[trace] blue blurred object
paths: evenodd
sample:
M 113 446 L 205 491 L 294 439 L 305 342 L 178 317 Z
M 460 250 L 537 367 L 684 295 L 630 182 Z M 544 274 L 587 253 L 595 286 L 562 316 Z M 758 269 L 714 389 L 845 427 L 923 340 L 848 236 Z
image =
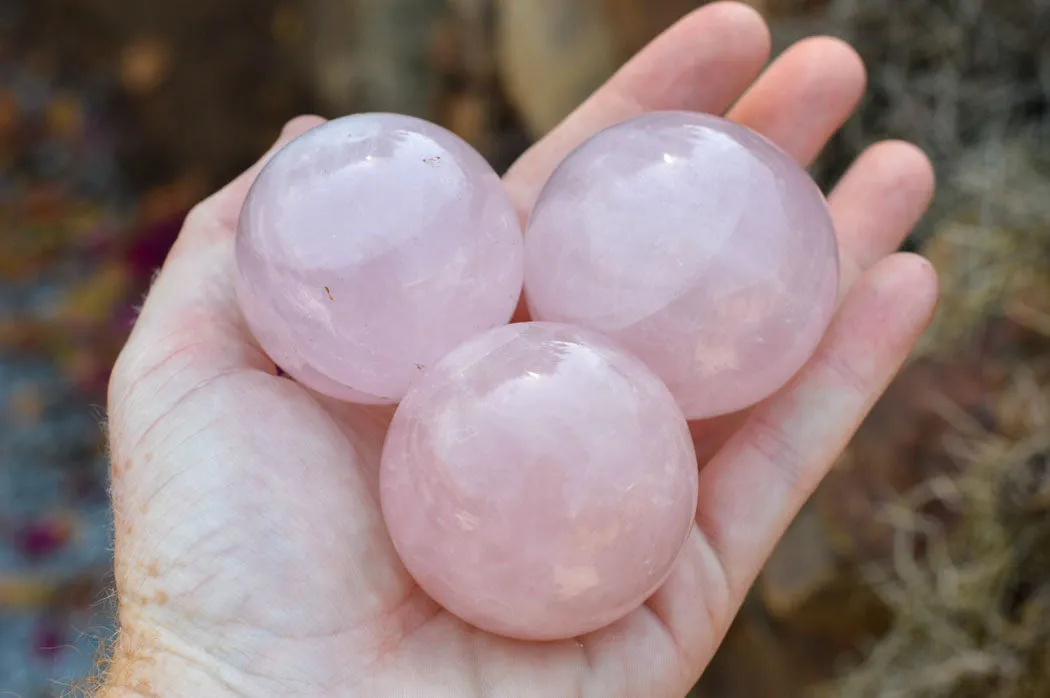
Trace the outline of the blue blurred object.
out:
M 126 328 L 112 326 L 131 300 L 124 296 L 136 285 L 129 271 L 126 283 L 100 284 L 99 278 L 125 278 L 106 270 L 129 264 L 120 241 L 130 236 L 128 196 L 121 184 L 111 141 L 102 127 L 99 90 L 78 90 L 76 85 L 60 85 L 53 75 L 35 73 L 31 62 L 0 52 L 0 87 L 0 112 L 0 350 L 0 695 L 33 696 L 66 695 L 70 684 L 94 673 L 101 645 L 114 635 L 112 604 L 108 603 L 112 523 L 107 495 L 102 410 L 105 369 Z M 4 28 L 9 4 L 0 2 L 0 32 Z

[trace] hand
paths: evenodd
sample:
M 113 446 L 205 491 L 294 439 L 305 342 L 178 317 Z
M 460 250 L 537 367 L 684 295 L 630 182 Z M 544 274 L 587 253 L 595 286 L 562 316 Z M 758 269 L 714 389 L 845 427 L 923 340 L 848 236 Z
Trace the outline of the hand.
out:
M 610 627 L 577 639 L 543 644 L 512 641 L 474 630 L 443 611 L 417 587 L 401 565 L 384 529 L 377 500 L 377 459 L 390 410 L 336 404 L 280 376 L 244 326 L 233 291 L 233 236 L 238 211 L 259 165 L 194 209 L 150 293 L 140 318 L 113 372 L 109 397 L 120 631 L 105 696 L 212 696 L 684 696 L 710 660 L 753 580 L 778 539 L 891 379 L 930 318 L 937 294 L 935 274 L 921 258 L 893 252 L 927 206 L 934 182 L 929 161 L 912 145 L 885 141 L 864 152 L 830 196 L 842 258 L 841 306 L 817 353 L 792 384 L 745 414 L 694 425 L 701 465 L 698 517 L 683 557 L 668 582 L 641 608 Z M 714 3 L 694 12 L 648 46 L 512 168 L 504 181 L 521 214 L 527 213 L 546 177 L 570 148 L 600 128 L 653 108 L 721 112 L 767 135 L 803 164 L 808 164 L 858 103 L 866 81 L 860 58 L 840 41 L 820 37 L 796 44 L 756 79 L 770 52 L 768 30 L 757 14 L 742 4 Z M 306 116 L 288 124 L 278 146 L 320 122 Z

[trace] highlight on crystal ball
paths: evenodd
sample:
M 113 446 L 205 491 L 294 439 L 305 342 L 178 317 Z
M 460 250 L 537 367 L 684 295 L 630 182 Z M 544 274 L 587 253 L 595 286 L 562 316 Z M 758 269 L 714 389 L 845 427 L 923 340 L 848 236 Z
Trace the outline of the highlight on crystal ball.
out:
M 540 194 L 525 233 L 525 295 L 532 319 L 570 323 L 602 332 L 641 359 L 665 381 L 689 419 L 704 418 L 740 410 L 772 394 L 790 380 L 814 352 L 829 323 L 836 302 L 838 275 L 837 243 L 825 199 L 811 177 L 782 150 L 749 129 L 718 117 L 686 112 L 656 112 L 612 126 L 580 145 L 555 171 Z
M 665 385 L 642 363 L 594 332 L 556 323 L 520 323 L 500 327 L 470 339 L 438 362 L 417 382 L 397 408 L 384 448 L 380 473 L 381 508 L 397 552 L 422 589 L 452 614 L 483 630 L 518 639 L 543 640 L 573 637 L 605 626 L 640 606 L 668 576 L 693 525 L 697 500 L 697 464 L 686 420 Z
M 342 400 L 366 403 L 394 403 L 403 396 L 410 384 L 439 358 L 473 334 L 508 322 L 519 300 L 522 281 L 522 238 L 519 220 L 497 174 L 468 143 L 442 127 L 407 115 L 372 113 L 347 116 L 317 127 L 283 147 L 262 170 L 248 195 L 239 220 L 236 242 L 239 299 L 248 324 L 263 348 L 281 368 L 306 386 Z

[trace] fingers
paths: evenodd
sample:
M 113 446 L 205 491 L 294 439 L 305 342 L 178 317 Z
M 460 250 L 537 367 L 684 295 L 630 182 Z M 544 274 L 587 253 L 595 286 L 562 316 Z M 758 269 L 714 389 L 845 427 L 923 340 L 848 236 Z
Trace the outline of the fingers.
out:
M 834 133 L 845 123 L 860 101 L 866 85 L 866 72 L 860 57 L 849 45 L 837 39 L 818 37 L 798 42 L 788 49 L 772 64 L 729 112 L 727 117 L 766 136 L 803 165 L 811 163 Z
M 691 13 L 661 35 L 632 59 L 557 127 L 521 157 L 510 169 L 503 180 L 522 217 L 526 216 L 551 172 L 574 147 L 603 128 L 648 111 L 678 109 L 721 114 L 740 94 L 760 71 L 770 52 L 769 30 L 759 14 L 747 5 L 734 2 L 715 2 Z
M 747 422 L 700 472 L 697 524 L 720 560 L 733 599 L 739 602 L 786 527 L 841 452 L 860 423 L 899 368 L 930 319 L 936 303 L 937 280 L 927 261 L 911 254 L 896 254 L 879 262 L 857 282 L 845 300 L 815 356 L 791 385 L 752 412 Z
M 886 141 L 870 147 L 854 163 L 831 193 L 829 203 L 841 248 L 840 263 L 841 269 L 840 292 L 842 296 L 862 272 L 880 259 L 896 250 L 925 213 L 934 194 L 935 178 L 932 165 L 924 153 L 914 145 L 898 141 Z
M 255 177 L 271 156 L 282 146 L 322 121 L 316 117 L 301 117 L 288 123 L 274 147 L 254 166 L 192 211 L 149 293 L 134 328 L 112 371 L 109 387 L 112 438 L 116 449 L 121 438 L 136 438 L 157 416 L 195 386 L 220 374 L 245 368 L 274 370 L 268 358 L 258 348 L 244 325 L 235 296 L 233 239 L 240 208 Z

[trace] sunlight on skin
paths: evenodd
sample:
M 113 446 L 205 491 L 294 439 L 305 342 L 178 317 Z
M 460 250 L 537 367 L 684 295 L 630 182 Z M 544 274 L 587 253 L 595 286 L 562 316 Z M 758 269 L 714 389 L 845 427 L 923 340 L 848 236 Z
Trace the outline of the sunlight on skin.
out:
M 375 498 L 378 455 L 390 411 L 339 405 L 280 377 L 244 327 L 233 292 L 233 228 L 257 166 L 194 210 L 150 294 L 139 321 L 113 372 L 109 400 L 116 538 L 116 577 L 122 627 L 105 696 L 390 696 L 665 696 L 684 695 L 706 666 L 763 561 L 893 375 L 929 319 L 936 301 L 936 279 L 928 264 L 913 256 L 892 253 L 926 208 L 934 184 L 929 164 L 916 148 L 885 142 L 863 154 L 830 197 L 843 263 L 843 302 L 815 358 L 790 385 L 745 415 L 693 427 L 702 450 L 699 519 L 674 575 L 645 606 L 606 629 L 578 639 L 540 644 L 517 642 L 475 631 L 442 611 L 419 591 L 393 554 Z M 864 88 L 864 69 L 851 49 L 834 39 L 811 39 L 794 46 L 757 78 L 769 53 L 769 31 L 755 11 L 735 3 L 715 3 L 689 15 L 651 44 L 508 172 L 504 181 L 523 218 L 550 171 L 572 146 L 603 126 L 651 109 L 688 109 L 728 114 L 773 139 L 804 164 L 810 161 L 855 107 Z M 288 125 L 282 143 L 320 122 L 308 116 Z

